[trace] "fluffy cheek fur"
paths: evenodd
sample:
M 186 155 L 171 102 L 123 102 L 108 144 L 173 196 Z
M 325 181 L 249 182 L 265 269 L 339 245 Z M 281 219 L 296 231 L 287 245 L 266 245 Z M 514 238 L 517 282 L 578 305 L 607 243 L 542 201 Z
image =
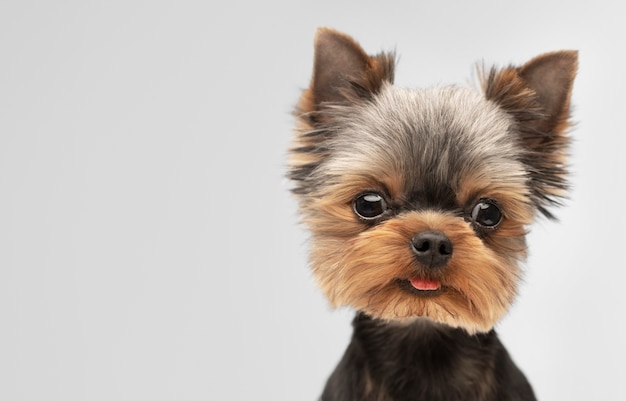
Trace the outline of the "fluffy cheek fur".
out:
M 522 257 L 525 249 L 519 226 L 511 220 L 505 223 L 502 232 L 513 236 L 508 238 L 480 239 L 470 224 L 461 217 L 433 211 L 415 211 L 405 213 L 351 236 L 349 227 L 356 231 L 362 223 L 343 224 L 346 237 L 313 236 L 311 259 L 314 273 L 327 297 L 334 306 L 349 305 L 374 317 L 390 320 L 401 321 L 423 316 L 454 327 L 461 327 L 471 333 L 488 331 L 507 311 L 515 296 L 520 273 L 516 258 L 511 256 L 511 244 L 517 248 L 518 257 Z M 425 269 L 416 260 L 410 246 L 410 239 L 417 233 L 424 230 L 437 230 L 445 233 L 452 242 L 454 249 L 453 256 L 445 267 L 437 269 Z M 419 296 L 402 287 L 398 282 L 415 276 L 439 280 L 442 286 L 441 291 L 434 296 Z M 498 252 L 499 243 L 506 244 L 506 251 Z M 344 210 L 347 219 L 349 211 Z

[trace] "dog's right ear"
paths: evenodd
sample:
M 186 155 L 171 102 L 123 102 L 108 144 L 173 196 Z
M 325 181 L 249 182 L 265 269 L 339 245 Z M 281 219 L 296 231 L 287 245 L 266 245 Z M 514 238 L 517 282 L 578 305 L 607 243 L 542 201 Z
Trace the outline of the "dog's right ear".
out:
M 350 36 L 328 28 L 319 28 L 316 33 L 314 45 L 315 52 L 313 74 L 309 89 L 303 94 L 300 105 L 300 109 L 305 112 L 314 112 L 323 110 L 326 105 L 358 101 L 369 98 L 380 90 L 384 82 L 393 83 L 394 65 L 395 60 L 393 54 L 382 53 L 374 56 L 368 56 L 358 43 Z
M 335 105 L 355 105 L 366 101 L 380 91 L 384 83 L 393 83 L 395 56 L 390 53 L 383 53 L 373 56 L 367 55 L 357 42 L 347 35 L 328 28 L 319 28 L 315 37 L 314 71 L 309 88 L 303 91 L 295 111 L 296 119 L 296 129 L 292 147 L 290 151 L 289 171 L 288 176 L 296 184 L 292 191 L 296 194 L 305 194 L 314 191 L 319 182 L 313 178 L 313 173 L 328 155 L 327 139 L 333 136 L 337 128 L 332 126 L 336 121 L 336 113 L 332 109 Z

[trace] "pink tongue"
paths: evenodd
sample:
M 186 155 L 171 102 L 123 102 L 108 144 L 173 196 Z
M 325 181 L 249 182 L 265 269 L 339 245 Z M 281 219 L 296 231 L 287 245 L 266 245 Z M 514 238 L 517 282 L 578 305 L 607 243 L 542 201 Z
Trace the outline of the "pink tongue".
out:
M 440 288 L 440 284 L 438 281 L 434 280 L 430 280 L 424 279 L 418 277 L 414 277 L 409 279 L 410 282 L 412 286 L 418 290 L 427 291 L 437 290 Z

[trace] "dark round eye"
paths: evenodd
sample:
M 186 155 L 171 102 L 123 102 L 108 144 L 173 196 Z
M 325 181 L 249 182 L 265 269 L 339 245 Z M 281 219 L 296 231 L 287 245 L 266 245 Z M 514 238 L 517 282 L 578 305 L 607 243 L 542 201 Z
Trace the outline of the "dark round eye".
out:
M 387 209 L 387 205 L 383 197 L 376 193 L 366 193 L 359 196 L 355 199 L 353 207 L 356 214 L 363 219 L 369 220 L 370 219 L 374 219 L 382 215 Z
M 482 199 L 475 205 L 471 213 L 471 218 L 474 222 L 483 227 L 489 228 L 493 228 L 497 226 L 502 220 L 502 214 L 499 208 L 493 201 L 486 199 Z

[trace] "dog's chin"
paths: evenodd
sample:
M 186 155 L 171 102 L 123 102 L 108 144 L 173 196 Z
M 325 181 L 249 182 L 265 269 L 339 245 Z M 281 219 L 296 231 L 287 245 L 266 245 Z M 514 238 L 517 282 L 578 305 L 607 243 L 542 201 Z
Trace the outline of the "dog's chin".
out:
M 362 305 L 356 308 L 373 318 L 394 326 L 430 326 L 441 329 L 446 328 L 461 329 L 470 334 L 482 333 L 490 331 L 505 310 L 489 310 L 491 317 L 472 307 L 472 300 L 467 297 L 462 290 L 456 288 L 446 281 L 422 276 L 413 276 L 408 278 L 397 278 L 387 286 L 388 295 L 384 297 L 388 302 L 377 306 L 372 304 Z
M 444 285 L 441 281 L 434 279 L 429 279 L 419 276 L 416 276 L 405 279 L 396 278 L 395 283 L 399 289 L 403 291 L 410 298 L 416 297 L 422 299 L 426 302 L 436 302 L 439 297 L 443 298 L 458 295 L 458 291 L 451 287 Z M 387 318 L 384 320 L 386 324 L 399 327 L 415 327 L 437 329 L 457 329 L 461 328 L 469 332 L 484 331 L 484 330 L 477 330 L 473 324 L 468 326 L 454 322 L 449 319 L 441 319 L 434 316 L 429 316 L 427 311 L 425 315 L 421 315 Z

